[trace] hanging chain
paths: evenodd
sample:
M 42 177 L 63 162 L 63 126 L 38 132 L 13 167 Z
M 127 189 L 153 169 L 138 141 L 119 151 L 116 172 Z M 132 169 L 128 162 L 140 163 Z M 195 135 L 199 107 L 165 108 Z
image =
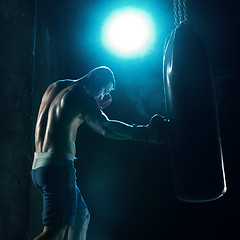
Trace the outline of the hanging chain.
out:
M 186 0 L 183 0 L 183 21 L 186 22 L 187 20 L 187 13 Z
M 174 24 L 176 28 L 178 25 L 178 21 L 179 23 L 178 18 L 178 7 L 177 0 L 173 0 L 174 12 Z
M 187 20 L 187 15 L 186 4 L 186 0 L 173 0 L 174 14 L 174 23 L 177 28 L 181 23 L 182 22 L 186 22 Z
M 178 13 L 179 23 L 181 23 L 183 19 L 182 8 L 183 4 L 182 6 L 182 1 L 180 0 L 178 0 Z

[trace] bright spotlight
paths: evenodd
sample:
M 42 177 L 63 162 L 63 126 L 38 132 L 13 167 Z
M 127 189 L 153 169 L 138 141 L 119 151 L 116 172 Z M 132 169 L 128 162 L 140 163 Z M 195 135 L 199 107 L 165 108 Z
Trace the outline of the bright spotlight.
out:
M 155 38 L 155 26 L 153 21 L 149 14 L 142 10 L 134 8 L 125 8 L 115 12 L 108 18 L 103 27 L 102 34 L 102 41 L 104 46 L 110 51 L 117 55 L 122 57 L 129 58 L 141 56 L 145 55 L 152 46 L 154 42 Z

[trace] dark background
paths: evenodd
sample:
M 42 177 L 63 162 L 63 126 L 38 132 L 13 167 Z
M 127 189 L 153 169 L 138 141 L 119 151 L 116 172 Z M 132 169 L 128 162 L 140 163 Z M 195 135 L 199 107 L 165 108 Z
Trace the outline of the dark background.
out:
M 41 198 L 32 185 L 30 175 L 31 166 L 34 149 L 33 142 L 33 132 L 37 112 L 42 94 L 49 84 L 59 79 L 71 78 L 75 79 L 82 76 L 95 67 L 103 65 L 109 66 L 115 74 L 117 87 L 113 94 L 113 104 L 105 110 L 110 119 L 116 119 L 130 123 L 146 124 L 154 113 L 164 114 L 162 75 L 162 61 L 164 41 L 174 27 L 173 8 L 172 1 L 161 0 L 139 1 L 118 1 L 108 0 L 104 1 L 50 0 L 33 1 L 27 0 L 0 0 L 0 65 L 1 79 L 0 104 L 1 108 L 0 167 L 0 239 L 31 239 L 41 231 Z M 88 234 L 88 240 L 149 239 L 234 239 L 238 239 L 240 226 L 239 213 L 239 158 L 238 154 L 239 88 L 239 12 L 236 1 L 231 0 L 223 2 L 213 1 L 187 1 L 188 18 L 201 36 L 206 47 L 213 71 L 217 97 L 226 176 L 228 191 L 223 197 L 216 201 L 207 203 L 186 203 L 178 201 L 173 195 L 170 163 L 167 144 L 159 145 L 126 141 L 115 141 L 103 138 L 85 126 L 80 127 L 77 142 L 77 156 L 78 184 L 89 207 L 91 218 Z M 145 9 L 152 14 L 157 28 L 157 40 L 152 50 L 146 57 L 132 60 L 125 60 L 117 58 L 102 48 L 100 39 L 101 27 L 105 19 L 113 10 L 129 5 Z

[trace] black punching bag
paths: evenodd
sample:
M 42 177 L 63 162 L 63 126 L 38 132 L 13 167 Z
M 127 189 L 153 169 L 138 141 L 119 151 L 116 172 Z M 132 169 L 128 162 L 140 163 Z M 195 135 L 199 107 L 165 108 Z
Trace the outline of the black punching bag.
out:
M 175 194 L 178 199 L 190 202 L 201 202 L 214 200 L 222 196 L 226 191 L 226 184 L 223 164 L 223 160 L 217 113 L 216 102 L 213 86 L 213 81 L 209 64 L 205 48 L 200 38 L 191 25 L 183 23 L 173 31 L 166 42 L 163 62 L 163 72 L 166 108 L 166 115 L 172 121 L 171 132 L 169 141 L 170 149 L 170 156 Z

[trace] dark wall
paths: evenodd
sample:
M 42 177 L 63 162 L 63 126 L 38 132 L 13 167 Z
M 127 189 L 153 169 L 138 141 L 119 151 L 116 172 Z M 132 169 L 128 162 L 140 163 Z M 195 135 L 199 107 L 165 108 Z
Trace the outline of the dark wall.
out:
M 33 29 L 34 10 L 33 1 L 28 0 L 18 1 L 0 1 L 0 57 L 1 89 L 0 97 L 1 121 L 0 150 L 0 211 L 0 239 L 28 239 L 29 229 L 29 215 L 30 211 L 29 207 L 30 183 L 30 169 L 32 154 L 32 147 L 31 126 L 32 126 L 31 111 L 32 73 Z

